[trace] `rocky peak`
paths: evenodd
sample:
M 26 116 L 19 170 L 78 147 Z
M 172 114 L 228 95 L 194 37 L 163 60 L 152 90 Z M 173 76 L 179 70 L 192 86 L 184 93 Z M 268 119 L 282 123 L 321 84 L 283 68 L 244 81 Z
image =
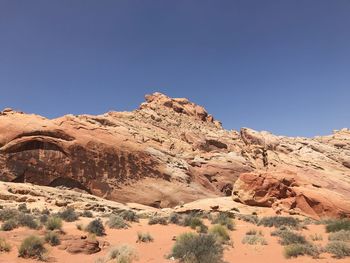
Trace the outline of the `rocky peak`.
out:
M 208 114 L 204 107 L 198 105 L 192 102 L 185 98 L 171 98 L 159 92 L 152 93 L 154 94 L 149 94 L 145 96 L 146 102 L 140 105 L 140 109 L 151 109 L 155 111 L 162 109 L 166 109 L 180 114 L 184 114 L 191 117 L 204 122 L 214 123 L 219 127 L 221 127 L 221 122 L 215 121 L 212 115 Z
M 0 115 L 8 115 L 17 114 L 15 113 L 23 114 L 23 112 L 14 110 L 15 109 L 9 108 L 4 108 L 1 112 L 0 110 Z

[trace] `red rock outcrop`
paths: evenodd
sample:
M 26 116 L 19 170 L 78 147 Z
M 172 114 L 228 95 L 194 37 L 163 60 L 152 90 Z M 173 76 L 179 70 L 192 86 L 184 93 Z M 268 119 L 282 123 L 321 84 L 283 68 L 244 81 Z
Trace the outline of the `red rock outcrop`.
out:
M 327 188 L 327 181 L 321 178 L 316 185 L 313 180 L 308 180 L 307 174 L 301 176 L 295 172 L 283 171 L 281 172 L 245 173 L 240 175 L 239 179 L 235 182 L 233 195 L 234 199 L 248 205 L 257 206 L 272 207 L 277 211 L 302 214 L 318 219 L 322 217 L 350 217 L 350 201 L 347 196 L 331 189 Z
M 244 188 L 246 184 L 233 183 L 241 176 L 240 181 L 247 181 L 245 177 L 248 173 L 259 174 L 265 172 L 272 173 L 286 171 L 297 174 L 301 178 L 307 177 L 311 184 L 319 185 L 322 181 L 322 189 L 328 190 L 346 200 L 350 198 L 350 131 L 345 129 L 328 136 L 309 138 L 292 138 L 273 135 L 267 132 L 258 132 L 243 127 L 240 132 L 224 130 L 220 122 L 216 120 L 202 107 L 182 98 L 171 98 L 159 93 L 146 96 L 146 102 L 141 104 L 140 109 L 130 112 L 109 112 L 102 115 L 68 115 L 55 119 L 49 119 L 36 115 L 5 109 L 0 114 L 0 181 L 26 182 L 43 185 L 76 189 L 112 200 L 123 202 L 133 202 L 163 207 L 174 206 L 181 203 L 208 197 L 227 196 Z M 260 201 L 254 205 L 272 205 L 268 195 L 275 195 L 277 186 L 273 184 L 267 188 L 266 201 Z M 323 213 L 317 205 L 312 205 L 313 211 L 318 214 Z M 244 195 L 239 195 L 241 203 L 247 202 Z M 276 199 L 290 199 L 277 196 Z

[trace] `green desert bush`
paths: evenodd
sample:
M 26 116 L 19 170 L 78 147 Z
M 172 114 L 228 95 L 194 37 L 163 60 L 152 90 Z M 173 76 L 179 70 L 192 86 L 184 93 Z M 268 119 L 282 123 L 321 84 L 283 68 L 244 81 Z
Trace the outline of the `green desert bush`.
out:
M 254 230 L 256 229 L 252 229 L 248 231 L 247 230 L 246 234 L 242 240 L 243 245 L 244 244 L 255 245 L 266 245 L 268 244 L 263 235 L 261 231 Z
M 46 224 L 46 229 L 49 230 L 61 230 L 62 226 L 62 219 L 58 217 L 54 216 L 52 216 L 48 218 Z
M 10 252 L 11 250 L 11 246 L 4 238 L 0 238 L 0 253 L 3 252 Z
M 32 235 L 24 239 L 21 244 L 18 251 L 18 255 L 19 257 L 28 258 L 32 258 L 36 259 L 43 260 L 45 259 L 45 255 L 47 251 L 44 246 L 44 242 L 41 238 Z
M 35 218 L 35 217 L 30 214 L 22 213 L 21 212 L 18 216 L 17 221 L 18 221 L 18 225 L 26 227 L 33 229 L 35 229 L 39 228 L 39 224 Z
M 1 230 L 6 231 L 10 231 L 18 227 L 18 223 L 13 219 L 11 219 L 6 221 L 2 224 L 1 229 Z
M 311 256 L 314 258 L 315 258 L 319 257 L 320 251 L 320 249 L 314 245 L 309 243 L 304 243 L 306 244 L 291 244 L 287 246 L 284 247 L 284 255 L 286 258 L 290 258 L 295 257 L 306 255 Z
M 97 236 L 101 236 L 105 235 L 105 229 L 103 225 L 102 220 L 98 218 L 90 222 L 85 229 L 88 232 Z
M 336 258 L 340 258 L 349 257 L 350 255 L 350 244 L 346 242 L 340 241 L 332 241 L 328 243 L 325 248 L 325 251 L 331 254 Z
M 70 207 L 63 210 L 63 211 L 58 213 L 57 215 L 62 219 L 67 222 L 73 222 L 79 219 L 79 215 L 78 214 L 75 210 L 75 209 Z
M 173 257 L 181 262 L 190 263 L 220 263 L 224 261 L 222 259 L 223 255 L 223 246 L 219 241 L 218 243 L 216 239 L 213 235 L 188 233 L 185 233 L 177 237 L 176 243 L 172 249 L 171 257 Z
M 131 210 L 126 210 L 122 211 L 119 215 L 125 220 L 131 222 L 138 222 L 139 220 L 139 218 L 135 212 Z
M 154 216 L 150 218 L 148 222 L 149 225 L 161 224 L 162 225 L 167 225 L 168 223 L 166 218 L 158 216 Z
M 93 217 L 93 213 L 92 212 L 88 210 L 84 210 L 82 214 L 80 215 L 83 217 L 92 218 Z
M 153 242 L 154 239 L 153 238 L 150 234 L 150 233 L 147 232 L 147 233 L 138 232 L 137 235 L 137 242 L 145 242 L 143 243 Z
M 337 232 L 341 230 L 350 230 L 350 219 L 341 219 L 337 220 L 333 220 L 328 222 L 326 226 L 326 231 L 329 232 Z
M 203 223 L 202 219 L 192 214 L 188 214 L 184 219 L 184 223 L 183 221 L 184 226 L 188 226 L 194 229 L 198 232 L 202 233 L 206 233 L 208 229 L 208 227 Z
M 60 244 L 60 240 L 59 236 L 56 232 L 52 231 L 50 231 L 45 234 L 45 238 L 44 238 L 46 242 L 50 244 L 52 246 L 56 246 Z
M 209 234 L 214 235 L 212 236 L 216 237 L 217 241 L 221 243 L 227 243 L 230 239 L 230 235 L 229 235 L 227 227 L 223 225 L 217 224 L 215 225 L 213 225 L 209 230 Z
M 350 240 L 350 230 L 341 230 L 337 232 L 333 232 L 329 234 L 328 239 L 331 241 L 340 241 L 349 242 Z
M 212 224 L 219 224 L 227 227 L 227 229 L 232 231 L 233 230 L 235 229 L 235 225 L 234 222 L 230 216 L 226 213 L 219 213 L 217 216 L 212 219 Z
M 107 261 L 108 262 L 113 261 L 111 262 L 122 263 L 132 263 L 133 261 L 138 259 L 138 256 L 136 250 L 128 245 L 121 245 L 111 249 L 108 254 L 106 262 Z
M 125 229 L 129 227 L 129 226 L 124 220 L 121 216 L 115 214 L 111 214 L 107 222 L 107 224 L 109 228 L 118 229 Z
M 274 216 L 270 216 L 272 217 L 265 217 L 261 218 L 258 224 L 258 225 L 262 225 L 266 227 L 276 227 L 287 226 L 291 228 L 298 228 L 300 225 L 300 220 L 296 218 L 292 217 Z

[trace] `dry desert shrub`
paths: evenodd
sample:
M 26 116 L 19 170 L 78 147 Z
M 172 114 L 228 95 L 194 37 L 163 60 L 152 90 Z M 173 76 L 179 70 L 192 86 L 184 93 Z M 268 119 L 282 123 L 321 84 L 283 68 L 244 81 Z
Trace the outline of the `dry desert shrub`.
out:
M 229 235 L 227 227 L 223 225 L 217 224 L 215 225 L 213 225 L 209 230 L 209 234 L 213 235 L 217 240 L 219 242 L 223 244 L 228 244 L 228 243 L 230 240 L 230 235 Z
M 322 235 L 317 233 L 312 234 L 310 235 L 310 239 L 313 241 L 322 241 L 323 239 Z
M 131 222 L 139 222 L 139 218 L 135 212 L 131 210 L 126 210 L 122 211 L 119 215 L 125 220 Z
M 287 246 L 284 247 L 284 255 L 286 258 L 290 258 L 295 257 L 306 255 L 311 256 L 315 258 L 317 258 L 321 252 L 319 248 L 312 244 L 308 243 L 301 244 L 295 243 L 297 244 L 291 244 Z
M 109 228 L 118 229 L 125 229 L 129 227 L 129 226 L 121 216 L 115 214 L 111 214 L 107 222 L 107 224 Z
M 103 225 L 102 220 L 98 218 L 92 221 L 86 226 L 85 230 L 88 232 L 97 236 L 101 236 L 105 235 L 105 229 Z
M 46 229 L 49 230 L 61 230 L 62 226 L 62 219 L 58 217 L 54 216 L 52 216 L 48 218 L 46 224 Z
M 79 215 L 75 210 L 74 208 L 67 208 L 60 212 L 56 215 L 65 221 L 68 222 L 73 222 L 79 219 Z
M 147 233 L 138 232 L 137 235 L 137 242 L 141 242 L 146 243 L 153 242 L 154 240 L 152 236 L 151 237 L 150 233 L 147 232 Z
M 261 231 L 254 230 L 256 229 L 252 229 L 248 231 L 247 230 L 246 234 L 242 240 L 243 245 L 244 244 L 255 245 L 266 245 L 268 244 L 263 235 Z
M 37 236 L 32 235 L 28 237 L 23 240 L 18 251 L 18 255 L 19 257 L 28 258 L 32 258 L 40 260 L 45 260 L 45 255 L 47 251 L 44 246 L 44 241 L 40 238 Z
M 175 244 L 172 250 L 170 257 L 173 257 L 181 262 L 188 263 L 223 263 L 223 246 L 219 241 L 218 243 L 216 239 L 212 234 L 203 234 L 185 233 L 179 236 L 178 236 Z
M 184 226 L 188 226 L 200 233 L 205 233 L 208 231 L 208 227 L 203 223 L 202 219 L 195 215 L 191 214 L 190 214 L 186 216 L 185 217 L 183 223 Z
M 350 242 L 350 230 L 339 230 L 341 231 L 331 233 L 329 234 L 328 239 L 331 241 L 339 241 Z
M 1 238 L 0 239 L 0 253 L 3 252 L 10 252 L 11 250 L 11 246 L 5 239 Z
M 212 218 L 212 224 L 219 224 L 227 227 L 227 229 L 232 231 L 233 230 L 235 229 L 235 224 L 233 220 L 230 216 L 229 214 L 225 213 L 219 213 L 218 215 Z
M 120 263 L 132 263 L 133 261 L 138 259 L 138 256 L 136 250 L 132 247 L 128 245 L 124 244 L 113 248 L 110 250 L 106 259 L 108 261 L 113 260 L 113 262 Z
M 260 219 L 258 225 L 262 225 L 266 227 L 277 227 L 286 226 L 292 228 L 296 228 L 300 227 L 300 220 L 296 218 L 292 217 L 274 216 L 270 216 L 272 217 L 264 217 Z
M 326 231 L 329 232 L 337 232 L 343 230 L 350 230 L 350 219 L 339 219 L 337 220 L 332 220 L 328 221 L 328 222 L 326 226 Z
M 350 255 L 350 244 L 346 242 L 342 241 L 332 241 L 326 245 L 325 250 L 327 252 L 331 254 L 336 258 L 342 258 L 349 257 Z
M 162 225 L 167 225 L 168 223 L 166 218 L 157 216 L 154 216 L 150 218 L 148 222 L 149 225 L 161 224 Z
M 50 231 L 46 233 L 44 238 L 46 242 L 50 244 L 52 246 L 56 246 L 60 244 L 61 242 L 59 236 L 56 232 L 52 231 Z

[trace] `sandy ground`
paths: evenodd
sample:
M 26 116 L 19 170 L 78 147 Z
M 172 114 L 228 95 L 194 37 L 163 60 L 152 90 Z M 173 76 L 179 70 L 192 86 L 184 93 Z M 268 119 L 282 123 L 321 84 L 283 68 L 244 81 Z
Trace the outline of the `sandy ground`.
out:
M 127 244 L 136 248 L 140 259 L 137 262 L 143 263 L 150 262 L 156 263 L 175 262 L 164 257 L 170 252 L 175 241 L 172 240 L 174 236 L 190 231 L 190 228 L 173 225 L 148 225 L 146 219 L 141 219 L 139 223 L 133 223 L 131 228 L 123 230 L 110 229 L 106 228 L 107 235 L 97 240 L 102 241 L 108 241 L 110 246 L 95 254 L 91 255 L 85 255 L 81 254 L 73 255 L 56 247 L 46 246 L 49 250 L 49 261 L 52 262 L 77 263 L 77 262 L 94 263 L 96 259 L 105 256 L 111 247 L 122 244 Z M 283 247 L 278 244 L 278 239 L 269 235 L 274 228 L 259 227 L 236 219 L 236 230 L 229 233 L 235 246 L 227 246 L 224 257 L 227 262 L 244 263 L 262 262 L 275 263 L 317 262 L 328 263 L 334 262 L 341 263 L 349 263 L 350 259 L 335 259 L 327 254 L 322 254 L 320 259 L 313 259 L 310 257 L 300 257 L 292 259 L 285 259 L 283 255 Z M 23 239 L 30 234 L 44 235 L 44 230 L 30 230 L 26 228 L 20 228 L 7 232 L 0 231 L 0 237 L 6 238 L 12 245 L 12 251 L 9 253 L 0 253 L 0 263 L 33 262 L 38 262 L 34 260 L 18 258 L 18 247 Z M 256 245 L 246 245 L 241 242 L 246 232 L 251 229 L 257 229 L 262 231 L 268 243 L 266 246 Z M 93 219 L 81 218 L 79 221 L 71 223 L 64 222 L 63 229 L 67 234 L 74 235 L 86 235 L 86 233 L 77 229 L 75 224 L 79 223 L 86 224 Z M 303 234 L 308 238 L 310 234 L 317 233 L 322 234 L 323 240 L 318 242 L 321 244 L 327 244 L 327 236 L 322 225 L 310 225 L 307 230 L 302 230 Z M 151 243 L 136 243 L 137 235 L 138 231 L 150 233 L 155 240 Z

